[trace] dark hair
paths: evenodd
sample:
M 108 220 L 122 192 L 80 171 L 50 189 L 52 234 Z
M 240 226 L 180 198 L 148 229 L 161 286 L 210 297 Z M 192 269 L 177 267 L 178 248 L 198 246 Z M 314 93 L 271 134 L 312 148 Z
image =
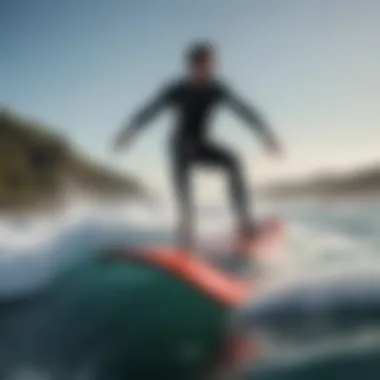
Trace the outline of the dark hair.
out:
M 196 42 L 189 46 L 186 52 L 186 60 L 189 65 L 193 65 L 198 63 L 204 59 L 214 55 L 215 51 L 214 47 L 213 46 L 210 42 Z

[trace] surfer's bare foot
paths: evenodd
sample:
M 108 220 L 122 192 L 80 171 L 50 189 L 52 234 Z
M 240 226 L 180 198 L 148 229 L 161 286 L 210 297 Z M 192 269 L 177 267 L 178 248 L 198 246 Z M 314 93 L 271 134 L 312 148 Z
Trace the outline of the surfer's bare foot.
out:
M 177 246 L 181 249 L 187 251 L 191 250 L 191 249 L 193 245 L 191 240 L 189 237 L 181 235 L 178 235 L 176 241 L 177 239 Z
M 246 252 L 252 245 L 255 239 L 259 234 L 260 230 L 257 224 L 253 223 L 247 223 L 239 228 L 238 230 L 237 237 L 235 241 L 235 247 L 238 251 L 242 252 Z
M 195 244 L 194 243 L 193 235 L 189 229 L 187 228 L 183 228 L 182 226 L 178 232 L 177 240 L 178 242 L 179 247 L 185 251 L 190 252 L 194 249 Z
M 239 237 L 242 239 L 251 241 L 259 235 L 261 231 L 261 229 L 258 223 L 248 223 L 240 227 L 239 233 Z

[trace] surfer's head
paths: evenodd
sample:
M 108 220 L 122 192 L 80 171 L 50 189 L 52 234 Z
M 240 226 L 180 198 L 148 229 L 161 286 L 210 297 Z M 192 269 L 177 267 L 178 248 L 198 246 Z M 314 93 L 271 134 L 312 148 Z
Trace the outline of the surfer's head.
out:
M 206 81 L 211 79 L 213 75 L 215 67 L 215 50 L 213 46 L 210 42 L 196 42 L 189 46 L 186 53 L 186 60 L 192 76 L 197 80 Z

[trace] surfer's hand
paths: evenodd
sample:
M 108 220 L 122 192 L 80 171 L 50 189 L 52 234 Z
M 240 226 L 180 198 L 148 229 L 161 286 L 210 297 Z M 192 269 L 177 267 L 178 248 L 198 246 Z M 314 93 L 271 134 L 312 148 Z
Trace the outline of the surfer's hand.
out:
M 118 136 L 117 137 L 113 142 L 112 145 L 112 150 L 114 153 L 118 153 L 123 149 L 125 150 L 130 144 L 130 143 L 132 139 L 132 135 L 130 134 L 122 134 Z
M 123 141 L 120 139 L 119 138 L 115 139 L 112 143 L 111 148 L 114 153 L 117 153 L 122 149 L 123 145 Z
M 267 143 L 267 149 L 268 153 L 274 156 L 279 158 L 283 156 L 283 151 L 281 146 L 278 141 L 274 139 L 270 139 Z

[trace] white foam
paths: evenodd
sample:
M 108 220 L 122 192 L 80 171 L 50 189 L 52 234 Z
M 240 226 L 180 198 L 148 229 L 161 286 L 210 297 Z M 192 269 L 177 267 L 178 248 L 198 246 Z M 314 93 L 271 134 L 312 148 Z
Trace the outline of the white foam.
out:
M 128 232 L 136 228 L 146 230 L 147 234 L 153 231 L 170 232 L 176 221 L 173 205 L 165 205 L 153 208 L 125 202 L 111 205 L 102 205 L 88 200 L 72 199 L 63 212 L 54 216 L 32 216 L 21 219 L 0 219 L 0 296 L 5 297 L 29 293 L 42 287 L 62 268 L 80 258 L 85 254 L 113 242 L 128 242 Z M 378 263 L 370 242 L 366 240 L 353 239 L 349 235 L 308 226 L 307 223 L 289 221 L 290 236 L 284 251 L 275 256 L 267 275 L 263 281 L 263 289 L 280 288 L 292 284 L 314 281 L 323 283 L 326 276 L 336 276 L 343 273 L 372 270 Z M 232 227 L 232 218 L 228 211 L 222 209 L 212 213 L 199 213 L 198 229 L 203 237 L 212 236 L 224 236 Z M 260 207 L 261 212 L 269 213 L 271 209 L 266 204 Z

